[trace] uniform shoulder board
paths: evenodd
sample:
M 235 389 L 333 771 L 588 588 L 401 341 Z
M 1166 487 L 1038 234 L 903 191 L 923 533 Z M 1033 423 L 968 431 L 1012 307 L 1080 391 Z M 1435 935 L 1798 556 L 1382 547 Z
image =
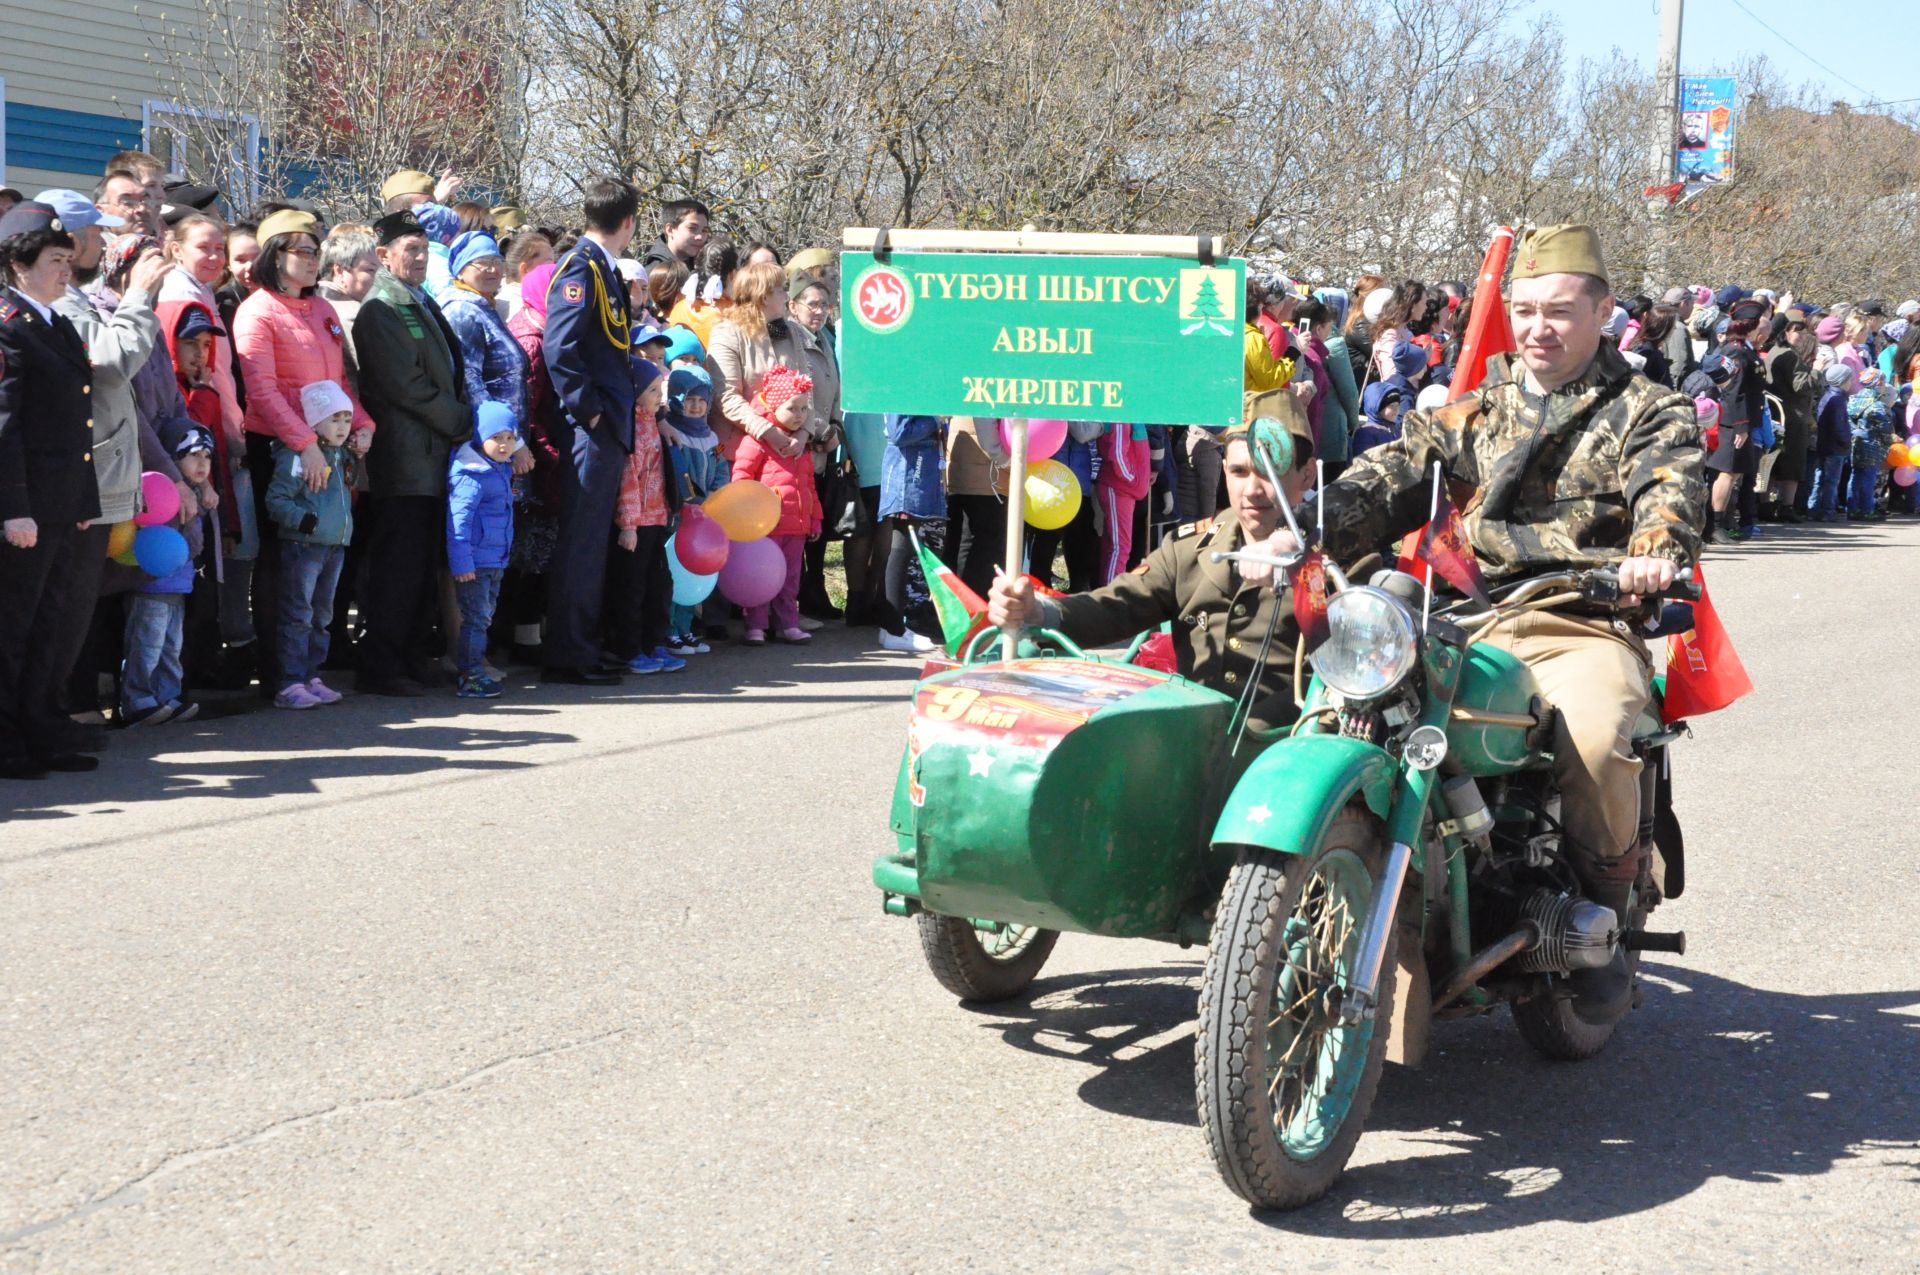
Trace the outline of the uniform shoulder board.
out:
M 0 323 L 8 322 L 20 312 L 18 307 L 10 298 L 0 297 Z
M 1216 518 L 1207 518 L 1178 525 L 1175 535 L 1175 540 L 1183 540 L 1195 535 L 1209 536 L 1215 528 Z

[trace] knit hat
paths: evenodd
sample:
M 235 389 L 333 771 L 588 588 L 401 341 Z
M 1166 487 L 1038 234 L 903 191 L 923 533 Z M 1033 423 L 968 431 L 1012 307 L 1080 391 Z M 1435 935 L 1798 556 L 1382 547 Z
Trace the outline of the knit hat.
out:
M 463 232 L 453 242 L 450 249 L 449 272 L 456 280 L 463 270 L 472 264 L 491 258 L 500 258 L 502 254 L 497 242 L 489 232 L 478 230 Z
M 631 359 L 636 397 L 645 393 L 664 374 L 661 366 L 635 353 Z
M 810 393 L 813 387 L 812 379 L 783 364 L 777 364 L 766 373 L 756 396 L 756 402 L 764 407 L 769 415 L 796 398 Z
M 1361 302 L 1362 315 L 1369 324 L 1377 323 L 1391 298 L 1392 289 L 1381 287 L 1369 292 Z
M 1703 285 L 1694 285 L 1692 289 L 1696 306 L 1705 306 L 1713 302 L 1713 293 Z
M 1883 336 L 1889 341 L 1896 344 L 1903 339 L 1911 329 L 1912 325 L 1907 319 L 1895 319 L 1883 328 Z
M 1426 351 L 1412 342 L 1402 341 L 1395 345 L 1391 353 L 1391 359 L 1396 372 L 1400 375 L 1409 379 L 1428 366 L 1429 359 Z
M 1719 403 L 1711 397 L 1702 396 L 1694 399 L 1694 406 L 1697 419 L 1702 428 L 1709 428 L 1720 420 L 1721 410 Z
M 1832 344 L 1839 341 L 1844 333 L 1844 319 L 1837 315 L 1829 315 L 1821 320 L 1816 326 L 1815 331 L 1816 340 L 1822 344 Z
M 697 418 L 685 416 L 685 403 L 690 398 L 704 398 L 711 404 L 714 397 L 711 378 L 703 368 L 683 367 L 672 369 L 668 376 L 668 408 L 675 426 L 691 445 L 710 446 L 716 441 L 706 415 Z
M 1900 303 L 1896 310 L 1898 318 L 1904 320 L 1911 320 L 1916 314 L 1920 314 L 1920 300 L 1910 299 Z
M 518 424 L 511 408 L 496 400 L 487 400 L 480 403 L 475 410 L 475 420 L 473 435 L 475 443 L 482 443 L 499 433 L 512 433 L 518 436 Z
M 1826 385 L 1845 393 L 1852 393 L 1854 376 L 1852 369 L 1843 363 L 1835 362 L 1826 367 L 1823 375 Z
M 670 365 L 679 358 L 690 355 L 703 363 L 707 355 L 697 335 L 690 329 L 677 325 L 667 328 L 667 345 L 664 355 L 666 362 Z
M 215 442 L 210 432 L 203 427 L 195 425 L 184 430 L 171 448 L 171 455 L 177 459 L 196 453 L 204 453 L 210 456 L 215 454 Z
M 353 402 L 339 384 L 331 380 L 323 380 L 308 384 L 301 389 L 300 396 L 304 419 L 309 428 L 317 427 L 319 423 L 339 412 L 353 412 Z
M 459 233 L 460 217 L 450 208 L 438 204 L 429 203 L 418 205 L 414 210 L 414 217 L 430 241 L 444 245 L 450 244 Z
M 191 302 L 183 308 L 175 324 L 174 337 L 176 341 L 189 339 L 204 333 L 222 336 L 227 335 L 215 322 L 205 306 Z
M 552 279 L 558 268 L 557 262 L 545 262 L 529 271 L 523 279 L 520 287 L 523 304 L 544 319 L 548 309 L 547 299 Z
M 377 245 L 385 248 L 400 239 L 413 235 L 426 236 L 426 229 L 412 211 L 400 211 L 383 216 L 373 223 Z

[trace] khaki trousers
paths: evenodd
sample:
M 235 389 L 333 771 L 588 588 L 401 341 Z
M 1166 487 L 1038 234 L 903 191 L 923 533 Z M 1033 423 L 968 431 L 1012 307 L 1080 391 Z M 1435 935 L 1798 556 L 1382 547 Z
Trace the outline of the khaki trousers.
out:
M 1562 794 L 1562 821 L 1571 843 L 1565 847 L 1569 859 L 1585 883 L 1633 881 L 1639 857 L 1634 853 L 1639 819 L 1639 780 L 1642 764 L 1630 748 L 1635 723 L 1650 701 L 1651 660 L 1643 643 L 1618 631 L 1610 621 L 1534 611 L 1500 623 L 1486 641 L 1512 653 L 1530 668 L 1546 701 L 1559 711 L 1554 769 Z

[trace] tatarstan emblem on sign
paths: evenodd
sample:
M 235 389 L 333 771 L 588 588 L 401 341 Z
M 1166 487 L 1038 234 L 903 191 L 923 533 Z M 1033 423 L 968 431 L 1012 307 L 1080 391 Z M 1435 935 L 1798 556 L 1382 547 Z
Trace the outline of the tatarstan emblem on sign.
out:
M 1228 312 L 1221 291 L 1224 287 L 1230 296 L 1236 289 L 1236 275 L 1232 269 L 1208 267 L 1181 269 L 1179 275 L 1179 316 L 1182 324 L 1180 335 L 1192 335 L 1206 328 L 1230 336 L 1234 330 L 1228 321 Z
M 890 267 L 877 265 L 860 276 L 854 287 L 854 306 L 858 319 L 869 329 L 877 333 L 893 332 L 903 326 L 911 314 L 913 303 L 912 290 L 906 277 L 899 271 Z

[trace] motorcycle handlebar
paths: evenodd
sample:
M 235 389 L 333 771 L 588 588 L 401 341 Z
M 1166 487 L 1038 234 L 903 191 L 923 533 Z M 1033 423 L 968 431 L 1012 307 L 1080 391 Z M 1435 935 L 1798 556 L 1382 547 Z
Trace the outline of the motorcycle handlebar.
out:
M 1611 567 L 1595 568 L 1583 574 L 1580 586 L 1582 594 L 1597 602 L 1618 602 L 1622 597 L 1617 569 Z M 1694 578 L 1692 568 L 1679 571 L 1671 585 L 1656 593 L 1642 595 L 1642 601 L 1666 599 L 1685 601 L 1698 601 L 1701 595 L 1700 586 Z

